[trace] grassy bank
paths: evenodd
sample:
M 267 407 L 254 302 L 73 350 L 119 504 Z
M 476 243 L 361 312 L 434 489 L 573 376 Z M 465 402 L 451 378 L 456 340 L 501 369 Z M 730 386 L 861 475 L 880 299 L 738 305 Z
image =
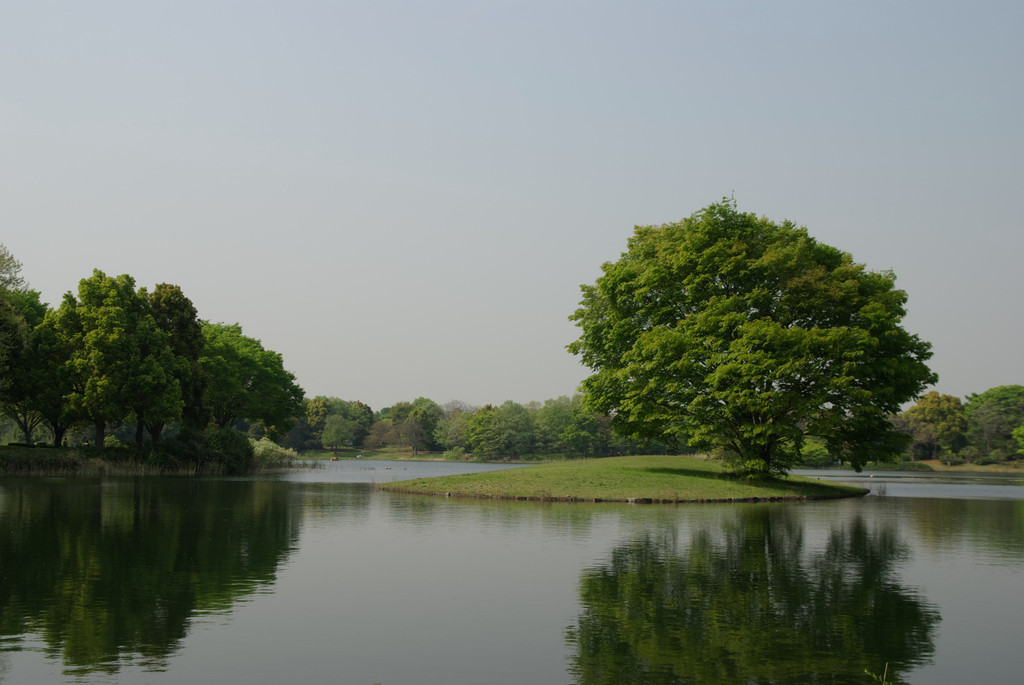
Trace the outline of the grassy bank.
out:
M 161 468 L 142 462 L 135 462 L 128 459 L 118 459 L 98 458 L 90 452 L 74 448 L 52 448 L 4 446 L 0 448 L 0 474 L 7 476 L 98 476 L 106 475 L 123 476 L 138 476 L 161 475 Z
M 56 477 L 79 476 L 91 477 L 106 476 L 170 476 L 223 475 L 228 472 L 224 464 L 215 462 L 178 462 L 170 463 L 165 460 L 136 459 L 133 448 L 106 448 L 101 455 L 92 450 L 73 447 L 33 447 L 8 445 L 0 447 L 0 476 L 35 476 Z M 245 468 L 244 473 L 257 473 L 279 471 L 290 467 L 292 454 L 264 450 L 257 442 L 255 456 L 251 468 Z
M 771 482 L 751 482 L 725 473 L 719 464 L 700 457 L 684 456 L 633 456 L 542 464 L 514 469 L 444 477 L 403 481 L 382 485 L 381 489 L 388 491 L 466 497 L 512 499 L 653 502 L 691 502 L 834 498 L 863 495 L 867 490 L 813 479 L 793 477 Z

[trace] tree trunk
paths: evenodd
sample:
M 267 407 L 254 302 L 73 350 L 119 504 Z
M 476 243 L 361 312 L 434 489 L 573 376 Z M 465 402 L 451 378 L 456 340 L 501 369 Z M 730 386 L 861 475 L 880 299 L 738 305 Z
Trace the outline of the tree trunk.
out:
M 104 419 L 96 419 L 94 424 L 95 426 L 95 441 L 96 443 L 95 448 L 99 451 L 103 451 L 105 440 L 105 431 L 106 423 Z
M 59 447 L 62 445 L 67 428 L 67 426 L 58 422 L 48 424 L 52 434 L 54 447 Z
M 154 446 L 158 442 L 163 429 L 165 426 L 165 422 L 159 421 L 160 422 L 146 423 L 146 428 L 149 433 Z

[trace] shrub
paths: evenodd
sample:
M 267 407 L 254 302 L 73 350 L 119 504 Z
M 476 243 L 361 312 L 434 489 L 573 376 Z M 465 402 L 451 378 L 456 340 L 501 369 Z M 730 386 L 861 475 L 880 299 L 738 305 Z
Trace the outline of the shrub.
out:
M 444 451 L 442 455 L 444 460 L 453 461 L 463 461 L 465 458 L 465 453 L 460 447 L 456 447 Z
M 256 463 L 261 466 L 269 466 L 287 463 L 299 456 L 294 450 L 283 448 L 265 436 L 258 440 L 249 438 Z

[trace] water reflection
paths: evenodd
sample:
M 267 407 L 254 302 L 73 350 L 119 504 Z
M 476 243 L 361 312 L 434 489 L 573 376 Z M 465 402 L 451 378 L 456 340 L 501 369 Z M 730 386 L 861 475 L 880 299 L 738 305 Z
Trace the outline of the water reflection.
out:
M 656 535 L 644 533 L 613 549 L 607 561 L 582 573 L 579 588 L 582 612 L 566 636 L 572 653 L 571 671 L 577 683 L 824 683 L 865 682 L 865 668 L 880 672 L 888 662 L 890 677 L 926 661 L 934 651 L 933 637 L 940 615 L 911 589 L 897 582 L 896 566 L 909 553 L 892 525 L 869 526 L 860 515 L 829 530 L 823 545 L 805 545 L 803 524 L 792 507 L 760 506 L 744 508 L 695 530 Z
M 936 552 L 948 552 L 965 547 L 988 559 L 990 563 L 1019 563 L 1024 557 L 1024 500 L 998 500 L 925 498 L 910 510 L 909 522 L 918 534 L 921 547 Z
M 0 479 L 0 682 L 216 682 L 226 685 L 276 681 L 445 684 L 594 683 L 867 683 L 864 668 L 914 683 L 1012 682 L 1018 670 L 1024 542 L 1024 501 L 889 496 L 803 504 L 666 506 L 481 501 L 395 495 L 375 491 L 372 481 L 346 482 L 327 469 L 324 483 L 307 474 L 263 481 Z
M 62 659 L 67 673 L 118 672 L 124 659 L 135 659 L 148 670 L 163 670 L 185 635 L 195 613 L 225 611 L 240 599 L 273 582 L 277 568 L 296 542 L 297 524 L 290 514 L 286 484 L 218 481 L 165 480 L 43 481 L 6 482 L 0 494 L 0 629 L 6 652 L 27 639 L 41 642 L 49 656 Z

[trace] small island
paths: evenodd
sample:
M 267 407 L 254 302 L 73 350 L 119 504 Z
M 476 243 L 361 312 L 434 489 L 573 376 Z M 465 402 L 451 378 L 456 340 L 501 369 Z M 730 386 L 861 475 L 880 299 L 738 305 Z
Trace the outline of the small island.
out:
M 754 480 L 729 473 L 720 463 L 701 456 L 645 455 L 550 463 L 497 471 L 394 482 L 378 486 L 382 490 L 392 492 L 489 499 L 651 503 L 727 502 L 828 499 L 867 495 L 866 489 L 792 475 L 772 480 Z

